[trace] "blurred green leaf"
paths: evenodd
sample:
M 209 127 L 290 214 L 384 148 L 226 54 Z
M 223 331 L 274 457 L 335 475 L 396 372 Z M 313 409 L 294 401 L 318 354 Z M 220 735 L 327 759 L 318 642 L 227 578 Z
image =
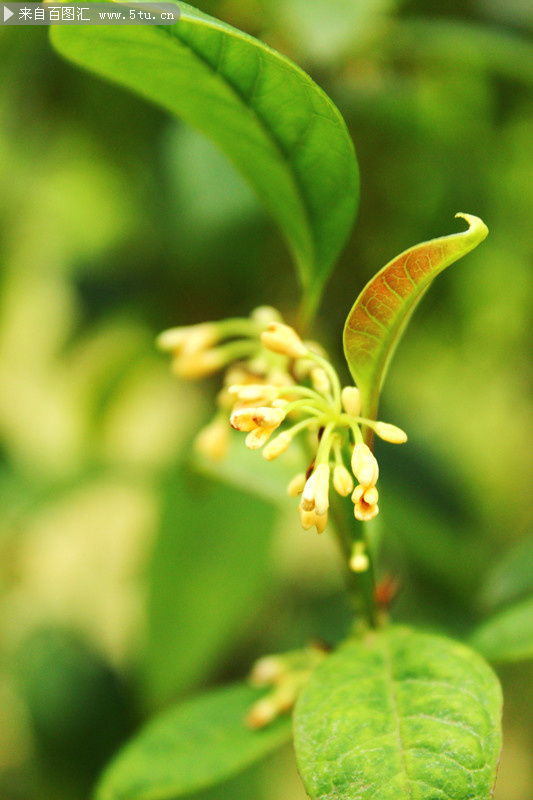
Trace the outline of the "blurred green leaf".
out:
M 477 649 L 489 660 L 493 662 L 519 661 L 533 658 L 533 597 L 530 597 L 506 609 L 485 622 L 474 632 L 470 640 L 470 644 Z
M 31 720 L 34 745 L 41 757 L 43 773 L 61 783 L 74 785 L 86 795 L 95 778 L 111 755 L 132 729 L 132 714 L 128 704 L 129 698 L 124 686 L 111 667 L 77 635 L 67 630 L 44 628 L 35 631 L 23 641 L 15 653 L 11 667 L 14 671 L 18 687 Z
M 533 536 L 529 536 L 521 541 L 498 561 L 494 565 L 486 578 L 481 594 L 481 604 L 490 609 L 494 609 L 505 604 L 516 600 L 528 594 L 533 594 Z
M 161 521 L 149 574 L 147 671 L 148 675 L 148 693 L 153 701 L 160 703 L 198 682 L 208 673 L 217 657 L 232 646 L 261 604 L 268 582 L 268 550 L 277 513 L 272 504 L 243 490 L 179 471 L 170 475 L 165 488 Z
M 455 67 L 460 66 L 472 76 L 476 71 L 493 73 L 504 78 L 529 85 L 533 84 L 533 46 L 530 39 L 511 30 L 490 25 L 477 24 L 469 20 L 417 18 L 413 17 L 391 26 L 389 47 L 395 55 L 419 61 L 423 60 L 437 64 L 441 67 L 452 63 Z
M 405 628 L 392 628 L 367 634 L 365 640 L 348 642 L 316 671 L 300 696 L 295 711 L 295 744 L 300 773 L 310 797 L 317 800 L 335 797 L 339 800 L 365 800 L 379 796 L 380 800 L 397 800 L 414 797 L 418 800 L 488 798 L 494 785 L 501 744 L 501 691 L 496 676 L 477 654 L 452 640 L 415 632 Z
M 484 223 L 477 217 L 462 213 L 455 215 L 465 219 L 469 225 L 469 230 L 422 243 L 403 252 L 384 267 L 369 281 L 357 299 L 348 316 L 344 330 L 344 349 L 347 361 L 354 380 L 361 391 L 363 416 L 375 419 L 379 400 L 379 393 L 394 351 L 417 305 L 434 278 L 447 267 L 474 248 L 486 237 L 488 231 Z
M 120 27 L 95 26 L 51 27 L 52 41 L 57 50 L 72 61 L 118 83 L 163 106 L 212 138 L 246 177 L 284 233 L 298 265 L 300 277 L 307 294 L 308 312 L 316 303 L 321 288 L 350 231 L 358 199 L 358 171 L 353 145 L 340 112 L 318 86 L 296 65 L 261 42 L 183 3 L 177 3 L 181 10 L 180 22 L 172 26 Z
M 261 691 L 245 685 L 238 685 L 212 692 L 170 710 L 148 724 L 118 756 L 105 772 L 95 794 L 97 800 L 172 800 L 219 783 L 240 772 L 289 740 L 291 735 L 290 717 L 282 717 L 261 731 L 251 731 L 242 720 L 250 707 L 261 695 Z

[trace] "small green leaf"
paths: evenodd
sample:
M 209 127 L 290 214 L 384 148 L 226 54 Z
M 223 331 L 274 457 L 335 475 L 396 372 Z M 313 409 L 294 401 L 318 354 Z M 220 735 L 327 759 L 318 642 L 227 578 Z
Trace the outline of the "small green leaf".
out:
M 507 553 L 501 559 L 496 561 L 487 576 L 482 590 L 480 599 L 483 607 L 492 610 L 520 599 L 533 593 L 533 535 L 530 535 L 520 541 Z
M 347 642 L 315 672 L 300 696 L 295 711 L 295 745 L 299 769 L 308 793 L 313 800 L 473 800 L 489 800 L 494 783 L 501 744 L 501 691 L 496 676 L 477 654 L 460 644 L 441 637 L 418 633 L 405 628 L 392 628 L 367 634 L 364 640 Z
M 282 717 L 264 729 L 255 732 L 245 726 L 243 719 L 250 707 L 261 695 L 261 691 L 245 685 L 234 685 L 208 694 L 171 709 L 149 723 L 119 754 L 105 771 L 96 791 L 95 800 L 173 800 L 220 783 L 244 770 L 289 740 L 291 736 L 290 717 Z
M 471 637 L 470 644 L 478 650 L 491 662 L 519 661 L 533 659 L 533 597 L 530 597 L 502 611 L 482 624 Z
M 149 571 L 147 668 L 147 691 L 151 705 L 159 705 L 202 680 L 225 649 L 232 647 L 259 607 L 268 585 L 268 551 L 278 512 L 273 504 L 243 489 L 230 486 L 179 469 L 171 472 L 165 482 L 160 525 Z
M 415 308 L 434 278 L 447 267 L 474 248 L 487 236 L 488 230 L 482 220 L 474 216 L 460 213 L 455 216 L 464 218 L 470 226 L 467 231 L 435 239 L 415 246 L 403 252 L 384 267 L 370 280 L 357 299 L 347 318 L 344 331 L 344 350 L 351 373 L 361 392 L 363 416 L 373 419 L 376 417 L 380 391 L 393 353 Z
M 179 1 L 181 18 L 174 26 L 51 26 L 51 39 L 58 51 L 75 63 L 132 90 L 178 116 L 210 137 L 249 181 L 262 202 L 280 226 L 296 260 L 309 307 L 316 303 L 322 286 L 351 230 L 358 201 L 358 171 L 353 145 L 341 114 L 324 92 L 303 71 L 286 58 L 258 40 Z

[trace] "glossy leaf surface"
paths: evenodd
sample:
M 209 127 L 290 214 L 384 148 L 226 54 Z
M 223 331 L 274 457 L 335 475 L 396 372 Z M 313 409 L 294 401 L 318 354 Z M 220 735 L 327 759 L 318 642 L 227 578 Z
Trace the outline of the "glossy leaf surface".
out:
M 300 773 L 309 796 L 315 800 L 488 800 L 495 780 L 500 747 L 501 692 L 497 679 L 488 665 L 475 653 L 462 645 L 440 637 L 418 633 L 405 628 L 391 628 L 345 644 L 318 669 L 302 692 L 295 710 L 295 744 Z
M 471 644 L 477 649 L 489 660 L 495 662 L 528 660 L 533 658 L 533 597 L 530 597 L 502 611 L 481 625 L 475 632 L 471 639 Z
M 259 731 L 251 731 L 243 722 L 245 714 L 262 693 L 246 685 L 235 686 L 215 691 L 167 711 L 147 725 L 124 749 L 106 770 L 96 791 L 95 800 L 172 800 L 215 785 L 242 771 L 289 740 L 291 735 L 291 722 L 289 716 L 282 717 L 266 728 Z
M 273 504 L 241 488 L 223 485 L 218 481 L 176 470 L 166 480 L 160 525 L 149 571 L 147 673 L 147 694 L 152 705 L 159 705 L 203 679 L 224 650 L 232 647 L 260 606 L 268 585 L 268 552 L 277 512 Z
M 320 88 L 295 64 L 258 40 L 179 1 L 181 18 L 174 26 L 58 26 L 52 29 L 52 41 L 58 51 L 75 63 L 132 90 L 178 116 L 210 137 L 248 180 L 281 229 L 295 257 L 301 279 L 312 305 L 351 229 L 358 200 L 358 171 L 353 145 L 340 112 Z
M 412 314 L 423 295 L 435 277 L 447 267 L 477 246 L 487 235 L 488 229 L 479 218 L 466 214 L 457 214 L 468 222 L 469 227 L 467 231 L 435 239 L 415 246 L 405 251 L 390 262 L 371 279 L 358 297 L 347 318 L 344 331 L 344 349 L 350 370 L 362 396 L 363 416 L 376 418 L 379 395 L 390 360 Z

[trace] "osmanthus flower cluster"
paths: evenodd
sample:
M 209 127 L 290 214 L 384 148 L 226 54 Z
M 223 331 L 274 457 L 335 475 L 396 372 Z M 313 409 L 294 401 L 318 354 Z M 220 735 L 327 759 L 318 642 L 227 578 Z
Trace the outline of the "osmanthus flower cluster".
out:
M 361 417 L 361 398 L 356 386 L 342 386 L 338 374 L 320 346 L 313 342 L 303 341 L 293 328 L 285 324 L 276 310 L 261 306 L 248 317 L 170 329 L 160 335 L 158 343 L 161 348 L 171 353 L 173 370 L 180 378 L 200 378 L 225 368 L 224 385 L 218 396 L 218 411 L 214 419 L 196 438 L 196 447 L 205 455 L 218 460 L 225 456 L 230 434 L 228 419 L 234 429 L 246 433 L 246 446 L 253 450 L 263 448 L 263 457 L 270 462 L 286 452 L 296 437 L 305 437 L 309 451 L 310 465 L 307 471 L 296 475 L 288 486 L 288 495 L 299 498 L 299 515 L 304 530 L 315 527 L 320 534 L 327 527 L 331 487 L 342 497 L 351 496 L 355 517 L 362 521 L 372 520 L 378 513 L 378 462 L 364 440 L 362 427 L 370 428 L 381 438 L 392 443 L 404 443 L 407 435 L 394 425 Z

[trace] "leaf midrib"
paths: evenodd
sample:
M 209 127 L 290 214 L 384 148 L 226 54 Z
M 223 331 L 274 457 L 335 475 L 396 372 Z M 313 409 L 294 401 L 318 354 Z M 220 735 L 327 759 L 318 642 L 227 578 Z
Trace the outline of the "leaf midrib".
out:
M 391 704 L 396 726 L 396 732 L 405 785 L 406 797 L 412 798 L 412 791 L 407 771 L 406 756 L 401 729 L 401 719 L 397 694 L 395 686 L 396 682 L 394 674 L 390 644 L 384 636 L 383 644 L 384 665 L 386 669 L 388 677 L 389 693 L 389 699 Z
M 316 257 L 316 242 L 312 232 L 313 230 L 311 209 L 307 200 L 306 192 L 297 172 L 294 167 L 290 154 L 285 148 L 266 119 L 259 113 L 258 109 L 249 103 L 248 99 L 239 89 L 218 67 L 214 67 L 205 56 L 190 44 L 182 39 L 177 31 L 171 32 L 163 28 L 155 34 L 165 36 L 169 39 L 177 39 L 180 43 L 184 47 L 206 66 L 212 73 L 220 76 L 228 87 L 247 109 L 252 112 L 263 130 L 274 145 L 282 160 L 286 163 L 290 175 L 298 194 L 301 199 L 301 203 L 308 229 L 311 233 L 311 238 L 313 249 L 313 256 Z M 218 28 L 207 21 L 193 18 L 195 23 L 219 32 Z M 260 74 L 262 53 L 258 48 L 258 74 Z M 239 32 L 235 30 L 235 37 L 245 41 L 247 37 L 239 36 Z M 226 34 L 225 30 L 222 34 L 222 41 L 224 44 Z M 279 55 L 273 51 L 273 56 Z

